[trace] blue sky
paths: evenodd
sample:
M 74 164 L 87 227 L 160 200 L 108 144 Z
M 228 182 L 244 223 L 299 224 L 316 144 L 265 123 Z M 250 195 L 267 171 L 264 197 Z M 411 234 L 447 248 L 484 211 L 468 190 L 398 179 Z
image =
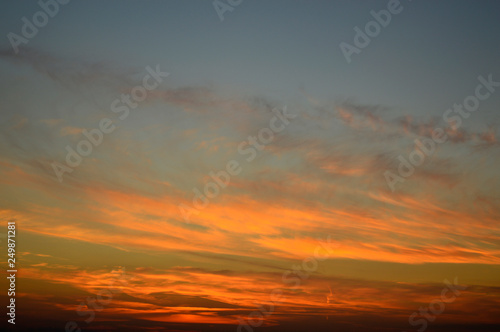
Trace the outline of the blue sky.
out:
M 51 20 L 27 46 L 66 57 L 133 66 L 160 63 L 171 70 L 178 84 L 212 84 L 244 87 L 260 93 L 270 91 L 286 96 L 293 95 L 300 86 L 322 98 L 355 98 L 364 103 L 379 103 L 424 115 L 431 115 L 440 112 L 469 91 L 476 75 L 499 71 L 497 58 L 499 33 L 495 26 L 496 15 L 500 5 L 494 1 L 483 1 L 479 7 L 467 1 L 443 1 L 429 9 L 426 1 L 402 2 L 403 9 L 360 55 L 354 55 L 352 65 L 346 63 L 338 45 L 343 41 L 352 43 L 355 26 L 363 27 L 371 18 L 369 11 L 384 9 L 388 1 L 355 2 L 309 1 L 246 1 L 225 15 L 225 20 L 221 23 L 210 1 L 144 2 L 131 1 L 113 2 L 86 1 L 69 3 L 60 9 L 65 12 Z M 2 11 L 2 31 L 18 32 L 21 27 L 21 18 L 40 9 L 35 3 L 19 2 Z M 1 45 L 8 49 L 8 41 L 4 38 Z

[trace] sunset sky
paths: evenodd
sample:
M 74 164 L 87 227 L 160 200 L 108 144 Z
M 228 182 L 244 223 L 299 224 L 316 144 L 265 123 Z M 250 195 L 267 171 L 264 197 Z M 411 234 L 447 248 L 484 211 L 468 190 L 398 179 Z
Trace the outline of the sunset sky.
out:
M 9 33 L 23 36 L 23 25 L 42 9 L 36 1 L 4 1 L 0 6 L 0 179 L 1 259 L 2 263 L 1 304 L 7 306 L 7 222 L 16 220 L 16 325 L 8 324 L 5 312 L 0 326 L 18 331 L 65 331 L 71 321 L 84 331 L 395 331 L 476 331 L 500 331 L 500 61 L 500 1 L 400 1 L 399 12 L 347 61 L 340 44 L 356 45 L 356 26 L 363 32 L 366 24 L 393 1 L 220 0 L 228 8 L 220 17 L 212 1 L 72 1 L 62 5 L 35 34 L 13 48 Z M 455 296 L 438 315 L 411 314 L 441 298 L 445 288 Z M 421 165 L 410 165 L 420 155 Z

